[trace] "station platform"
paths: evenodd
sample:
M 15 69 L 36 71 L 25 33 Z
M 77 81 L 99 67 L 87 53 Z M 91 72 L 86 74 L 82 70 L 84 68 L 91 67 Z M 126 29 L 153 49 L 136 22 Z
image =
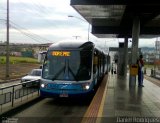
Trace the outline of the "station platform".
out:
M 126 123 L 134 122 L 136 123 L 141 122 L 145 123 L 145 121 L 154 121 L 154 123 L 160 123 L 160 88 L 158 85 L 154 84 L 145 77 L 144 80 L 144 87 L 138 87 L 138 83 L 137 82 L 135 87 L 129 87 L 129 74 L 124 80 L 123 78 L 119 78 L 116 74 L 113 75 L 109 74 L 108 77 L 106 86 L 98 115 L 97 122 L 100 123 L 114 123 L 121 122 L 123 123 L 128 122 Z
M 109 74 L 104 76 L 103 80 L 100 85 L 89 106 L 75 107 L 77 108 L 73 109 L 70 107 L 64 105 L 65 109 L 63 115 L 63 105 L 62 108 L 60 103 L 57 108 L 55 104 L 57 103 L 53 100 L 51 99 L 47 100 L 40 98 L 37 99 L 36 97 L 39 97 L 39 94 L 35 93 L 36 98 L 35 105 L 31 106 L 32 102 L 28 105 L 31 105 L 27 108 L 24 106 L 25 107 L 20 107 L 16 109 L 16 105 L 14 105 L 15 110 L 11 110 L 11 114 L 12 113 L 21 109 L 27 109 L 23 111 L 22 110 L 23 113 L 18 112 L 20 114 L 14 117 L 27 117 L 46 118 L 51 111 L 52 113 L 51 118 L 56 119 L 57 119 L 57 115 L 58 117 L 63 119 L 68 118 L 69 122 L 72 121 L 72 123 L 160 123 L 160 80 L 155 79 L 146 75 L 144 81 L 144 87 L 138 87 L 138 83 L 136 83 L 136 86 L 131 88 L 129 86 L 129 74 L 125 79 L 123 78 L 117 77 L 117 74 L 113 74 L 113 75 L 109 73 Z M 55 113 L 56 109 L 60 109 L 60 112 Z M 75 116 L 73 115 L 71 110 L 75 110 L 73 113 L 75 113 Z M 37 122 L 35 120 L 35 123 L 36 123 L 41 121 L 37 119 Z M 80 113 L 82 112 L 79 110 L 84 110 L 84 113 Z M 31 101 L 28 98 L 27 96 L 27 100 L 27 101 Z M 65 122 L 62 123 L 69 123 L 68 122 L 64 120 Z M 61 122 L 56 121 L 58 122 L 56 123 L 61 123 Z M 23 103 L 23 101 L 19 100 L 21 102 Z M 64 117 L 62 118 L 62 114 Z M 47 123 L 50 121 L 46 122 Z

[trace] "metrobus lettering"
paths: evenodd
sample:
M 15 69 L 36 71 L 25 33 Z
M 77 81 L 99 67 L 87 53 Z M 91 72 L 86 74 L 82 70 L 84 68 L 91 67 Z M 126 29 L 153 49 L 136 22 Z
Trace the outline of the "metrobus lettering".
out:
M 52 54 L 54 56 L 70 56 L 70 52 L 66 51 L 53 51 Z

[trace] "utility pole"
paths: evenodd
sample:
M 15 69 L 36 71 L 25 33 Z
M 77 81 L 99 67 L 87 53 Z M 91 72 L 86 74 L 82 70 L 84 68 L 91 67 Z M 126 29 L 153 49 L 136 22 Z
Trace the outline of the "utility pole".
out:
M 9 78 L 9 0 L 7 0 L 7 31 L 6 40 L 7 38 L 6 45 L 6 78 Z

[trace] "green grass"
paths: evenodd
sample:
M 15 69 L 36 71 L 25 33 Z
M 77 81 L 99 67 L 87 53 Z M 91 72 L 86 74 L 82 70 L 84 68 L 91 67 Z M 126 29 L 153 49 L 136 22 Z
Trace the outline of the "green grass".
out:
M 143 66 L 146 68 L 154 68 L 154 65 L 147 64 Z
M 10 64 L 23 63 L 38 63 L 38 60 L 34 58 L 24 57 L 18 57 L 10 56 L 9 61 L 10 59 Z M 6 57 L 4 56 L 0 56 L 0 64 L 5 64 L 6 62 Z

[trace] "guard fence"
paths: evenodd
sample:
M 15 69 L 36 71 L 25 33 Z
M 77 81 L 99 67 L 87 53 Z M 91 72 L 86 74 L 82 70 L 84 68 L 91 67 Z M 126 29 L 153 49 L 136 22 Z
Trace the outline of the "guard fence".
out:
M 38 79 L 39 80 L 34 80 L 25 82 L 12 85 L 5 87 L 0 88 L 0 115 L 7 111 L 8 111 L 16 107 L 25 103 L 26 102 L 36 98 L 37 96 L 38 98 L 40 94 L 39 93 L 39 86 L 40 80 Z M 30 86 L 23 87 L 23 84 L 28 85 Z M 33 85 L 38 85 L 36 86 L 31 86 Z

